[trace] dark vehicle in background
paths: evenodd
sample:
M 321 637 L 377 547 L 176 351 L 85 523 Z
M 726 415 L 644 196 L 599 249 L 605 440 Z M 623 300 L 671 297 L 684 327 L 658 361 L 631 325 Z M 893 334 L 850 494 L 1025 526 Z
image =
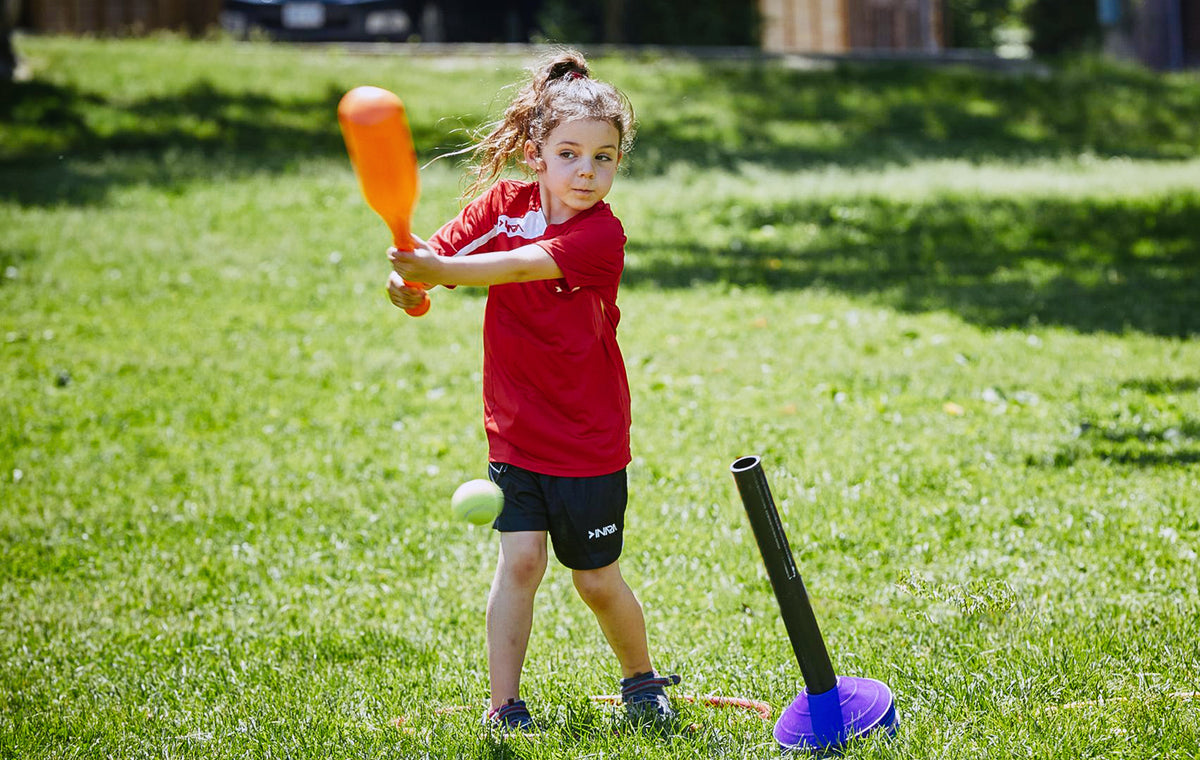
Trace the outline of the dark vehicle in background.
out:
M 238 37 L 263 32 L 271 38 L 292 41 L 404 41 L 417 32 L 418 15 L 423 4 L 420 0 L 224 0 L 221 21 L 222 27 Z

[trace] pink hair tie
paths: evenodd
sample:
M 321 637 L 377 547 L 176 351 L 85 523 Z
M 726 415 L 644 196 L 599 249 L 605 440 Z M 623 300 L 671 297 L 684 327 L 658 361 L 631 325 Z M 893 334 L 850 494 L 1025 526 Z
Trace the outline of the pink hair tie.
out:
M 570 81 L 578 79 L 585 79 L 588 77 L 586 75 L 576 70 L 572 70 L 563 75 L 563 79 Z

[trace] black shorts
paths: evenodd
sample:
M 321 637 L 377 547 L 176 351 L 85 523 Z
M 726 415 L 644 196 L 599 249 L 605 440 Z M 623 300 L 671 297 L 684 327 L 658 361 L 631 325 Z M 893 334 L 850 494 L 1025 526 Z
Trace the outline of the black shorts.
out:
M 492 526 L 498 532 L 545 531 L 549 533 L 556 558 L 566 567 L 576 570 L 590 570 L 607 566 L 619 558 L 623 544 L 624 515 L 627 503 L 627 478 L 625 469 L 607 475 L 592 477 L 565 477 L 545 475 L 504 463 L 488 463 L 489 478 L 501 488 L 504 494 L 504 506 Z

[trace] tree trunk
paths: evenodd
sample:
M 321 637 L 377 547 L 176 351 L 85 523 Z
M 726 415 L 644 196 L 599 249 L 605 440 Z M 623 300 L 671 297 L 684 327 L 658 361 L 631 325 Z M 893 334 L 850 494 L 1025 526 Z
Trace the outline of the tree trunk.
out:
M 624 0 L 605 0 L 603 5 L 604 13 L 604 43 L 617 44 L 624 42 Z
M 17 64 L 15 53 L 12 43 L 12 34 L 11 25 L 5 21 L 0 23 L 0 81 L 12 81 L 16 70 Z
M 15 51 L 12 42 L 12 35 L 16 12 L 20 5 L 12 0 L 0 0 L 0 81 L 12 81 L 17 68 L 17 61 Z

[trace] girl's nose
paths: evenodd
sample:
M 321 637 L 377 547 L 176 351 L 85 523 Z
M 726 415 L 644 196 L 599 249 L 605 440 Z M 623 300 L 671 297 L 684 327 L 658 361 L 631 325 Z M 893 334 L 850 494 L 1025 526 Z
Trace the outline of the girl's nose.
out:
M 591 177 L 594 173 L 594 168 L 592 160 L 585 160 L 581 162 L 579 172 L 581 176 Z

